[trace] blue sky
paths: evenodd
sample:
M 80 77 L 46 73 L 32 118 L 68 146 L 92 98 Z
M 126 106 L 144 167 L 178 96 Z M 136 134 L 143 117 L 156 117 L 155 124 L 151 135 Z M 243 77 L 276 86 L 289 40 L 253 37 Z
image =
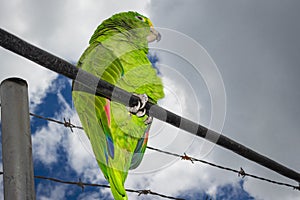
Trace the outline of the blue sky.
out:
M 132 0 L 116 1 L 52 1 L 44 2 L 32 0 L 11 0 L 3 3 L 0 9 L 0 27 L 5 29 L 36 45 L 75 64 L 88 44 L 89 38 L 99 23 L 116 12 L 134 10 L 150 17 L 154 25 L 165 29 L 160 42 L 151 46 L 158 57 L 157 63 L 165 86 L 166 98 L 159 103 L 164 107 L 193 120 L 214 128 L 220 128 L 223 134 L 281 163 L 299 171 L 299 140 L 300 119 L 299 64 L 300 30 L 298 9 L 300 5 L 298 1 L 264 0 L 260 1 L 234 0 L 223 1 L 193 0 L 189 1 L 167 0 L 163 1 L 151 0 L 137 2 Z M 199 164 L 192 164 L 147 150 L 142 164 L 137 170 L 130 172 L 125 187 L 139 189 L 144 188 L 168 195 L 184 197 L 192 199 L 204 199 L 208 196 L 217 199 L 300 199 L 299 192 L 246 177 L 243 181 L 235 174 Z M 80 178 L 84 181 L 99 183 L 106 183 L 92 155 L 89 144 L 83 132 L 79 130 L 72 133 L 60 125 L 33 118 L 31 122 L 35 174 L 76 181 Z M 9 52 L 0 48 L 0 57 L 1 67 L 0 80 L 14 76 L 24 78 L 29 85 L 30 110 L 37 114 L 61 120 L 70 118 L 74 124 L 80 124 L 78 117 L 72 105 L 69 80 Z M 181 154 L 185 151 L 190 155 L 237 169 L 242 166 L 247 172 L 292 184 L 296 183 L 244 159 L 230 152 L 209 144 L 184 132 L 155 121 L 149 141 L 149 145 Z M 109 189 L 85 188 L 83 193 L 79 187 L 58 184 L 42 180 L 36 180 L 36 190 L 38 199 L 106 199 L 111 196 Z M 205 48 L 199 52 L 192 52 L 187 49 L 188 55 L 179 55 L 175 52 L 160 50 L 163 45 L 184 46 L 191 40 Z M 191 67 L 190 55 L 194 55 L 202 61 L 200 72 Z M 187 41 L 179 40 L 169 30 L 184 34 L 191 39 Z M 129 194 L 130 199 L 153 199 L 146 196 L 138 198 L 136 194 Z M 3 198 L 3 192 L 1 188 L 0 197 Z M 226 110 L 226 118 L 222 120 Z M 225 96 L 222 89 L 224 85 Z

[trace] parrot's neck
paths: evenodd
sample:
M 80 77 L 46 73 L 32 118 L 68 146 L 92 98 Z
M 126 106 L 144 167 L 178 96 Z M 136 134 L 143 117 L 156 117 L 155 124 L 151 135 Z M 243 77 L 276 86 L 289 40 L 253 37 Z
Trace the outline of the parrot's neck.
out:
M 150 30 L 146 28 L 139 28 L 127 30 L 123 28 L 119 28 L 117 27 L 113 29 L 104 28 L 100 28 L 101 26 L 95 31 L 95 32 L 90 41 L 90 44 L 95 42 L 99 42 L 109 49 L 116 53 L 118 56 L 132 50 L 138 50 L 145 51 L 146 55 L 148 52 L 148 44 L 147 37 L 149 33 Z
M 148 65 L 148 62 L 141 58 L 145 58 L 148 52 L 148 43 L 145 37 L 144 41 L 133 36 L 129 36 L 125 34 L 115 34 L 115 35 L 108 37 L 104 35 L 97 38 L 97 42 L 99 42 L 106 48 L 112 51 L 115 55 L 117 57 L 122 61 L 123 65 L 124 71 L 130 70 L 138 65 L 142 65 L 146 62 Z
M 148 52 L 148 45 L 147 36 L 149 33 L 150 29 L 142 28 L 133 29 L 127 30 L 122 28 L 116 27 L 113 29 L 104 28 L 99 26 L 90 40 L 90 44 L 95 43 L 99 43 L 103 46 L 111 51 L 115 56 L 121 60 L 123 65 L 124 70 L 125 74 L 127 70 L 130 70 L 138 65 L 142 65 L 149 62 L 149 61 L 142 58 L 148 58 L 145 56 Z
M 129 37 L 123 33 L 119 33 L 108 37 L 106 36 L 100 36 L 97 41 L 99 41 L 107 48 L 111 50 L 119 56 L 120 55 L 126 53 L 130 51 L 137 50 L 145 51 L 146 54 L 148 51 L 148 43 L 145 36 L 145 39 L 136 38 L 135 36 L 130 35 Z

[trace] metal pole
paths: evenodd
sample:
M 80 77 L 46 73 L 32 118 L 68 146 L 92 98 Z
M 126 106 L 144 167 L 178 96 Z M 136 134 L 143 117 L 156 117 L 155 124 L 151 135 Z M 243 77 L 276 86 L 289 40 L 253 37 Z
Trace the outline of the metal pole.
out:
M 32 152 L 29 112 L 28 95 L 28 87 L 26 81 L 18 78 L 10 78 L 3 81 L 0 86 L 1 96 L 1 108 L 2 130 L 2 145 L 4 180 L 4 200 L 19 200 L 23 199 L 28 200 L 35 200 L 34 181 L 33 171 Z

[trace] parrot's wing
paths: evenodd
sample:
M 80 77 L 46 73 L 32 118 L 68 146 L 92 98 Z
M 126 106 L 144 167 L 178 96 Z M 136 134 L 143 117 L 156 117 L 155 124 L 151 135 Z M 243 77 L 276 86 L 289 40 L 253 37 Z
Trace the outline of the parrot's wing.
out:
M 110 105 L 110 101 L 106 99 L 82 92 L 76 90 L 81 87 L 76 87 L 76 84 L 73 84 L 73 98 L 76 109 L 79 115 L 81 121 L 86 133 L 91 141 L 93 149 L 96 155 L 98 161 L 103 162 L 103 156 L 98 155 L 100 152 L 105 154 L 105 160 L 107 163 L 108 156 L 114 159 L 114 144 L 110 126 L 111 124 Z M 81 57 L 78 63 L 78 67 L 90 73 L 94 74 L 100 78 L 111 83 L 115 83 L 115 80 L 119 78 L 123 73 L 123 69 L 121 64 L 111 51 L 105 48 L 105 47 L 98 43 L 99 44 L 91 44 L 86 50 Z M 93 135 L 97 135 L 97 138 L 92 139 Z M 94 140 L 97 144 L 93 144 Z M 80 73 L 77 75 L 80 76 Z
M 135 148 L 144 131 L 146 126 L 142 121 L 136 124 L 136 121 L 141 121 L 136 116 L 131 116 L 125 106 L 108 100 L 104 98 L 76 90 L 76 84 L 73 84 L 73 92 L 72 92 L 74 104 L 85 132 L 89 138 L 91 145 L 99 166 L 101 169 L 105 177 L 109 182 L 111 186 L 111 189 L 115 197 L 126 198 L 126 192 L 124 188 L 124 184 Z M 94 74 L 100 78 L 113 84 L 122 77 L 124 71 L 119 59 L 109 50 L 104 47 L 100 44 L 96 45 L 91 45 L 83 54 L 78 64 L 79 67 L 88 72 Z

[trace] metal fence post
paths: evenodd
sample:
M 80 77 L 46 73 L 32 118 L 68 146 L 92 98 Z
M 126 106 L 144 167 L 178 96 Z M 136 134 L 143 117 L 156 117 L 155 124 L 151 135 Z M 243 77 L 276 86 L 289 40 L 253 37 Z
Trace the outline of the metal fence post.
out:
M 32 156 L 32 150 L 30 126 L 28 94 L 28 86 L 26 81 L 19 78 L 10 78 L 3 81 L 0 86 L 1 96 L 1 108 L 2 130 L 2 148 L 3 160 L 4 182 L 4 199 L 7 200 L 35 200 L 34 180 Z

